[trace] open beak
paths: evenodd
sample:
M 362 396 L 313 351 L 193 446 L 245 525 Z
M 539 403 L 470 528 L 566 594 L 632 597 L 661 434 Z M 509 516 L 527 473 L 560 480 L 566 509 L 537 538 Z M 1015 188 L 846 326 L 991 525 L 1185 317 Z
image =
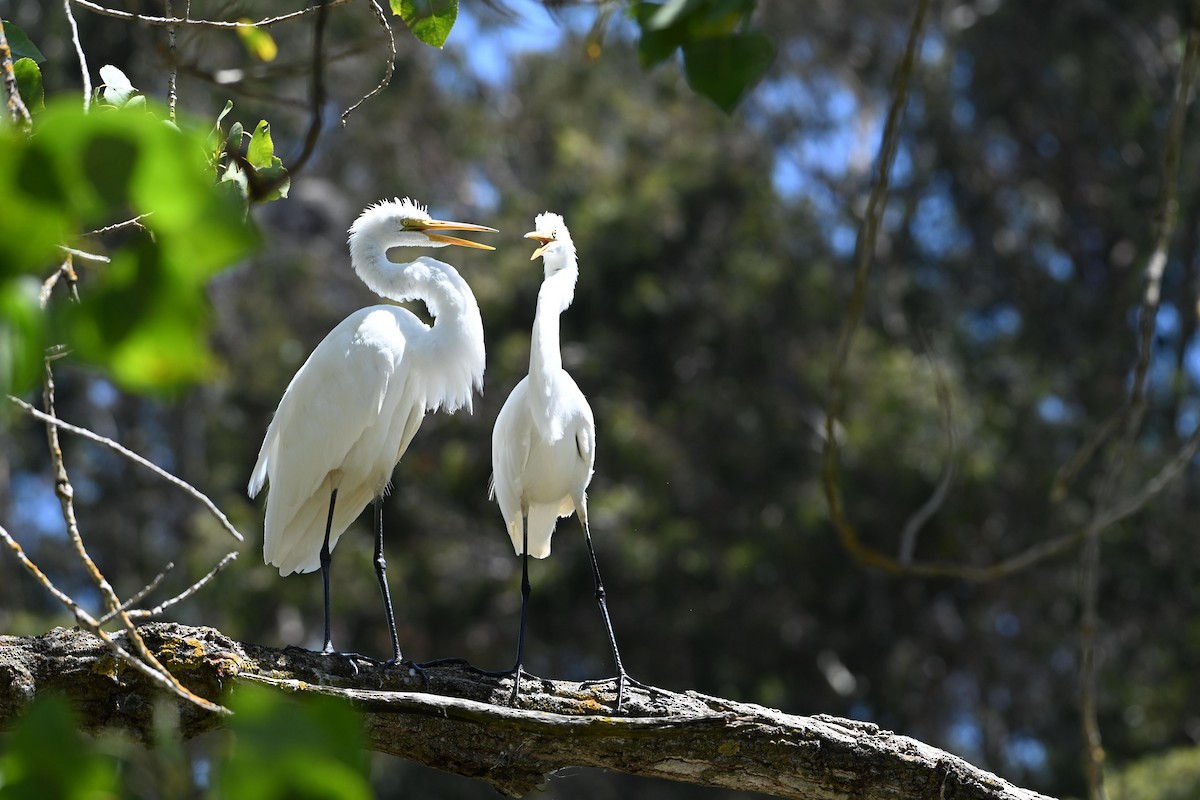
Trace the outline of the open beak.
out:
M 533 253 L 530 258 L 531 261 L 536 259 L 543 254 L 548 245 L 554 240 L 550 237 L 539 234 L 536 232 L 529 232 L 523 237 L 537 241 L 540 245 Z
M 492 246 L 437 232 L 450 230 L 457 231 L 468 231 L 497 233 L 496 229 L 484 226 L 461 222 L 434 220 L 429 220 L 412 229 L 422 231 L 430 240 L 449 245 L 456 245 L 471 248 L 489 250 L 495 250 Z

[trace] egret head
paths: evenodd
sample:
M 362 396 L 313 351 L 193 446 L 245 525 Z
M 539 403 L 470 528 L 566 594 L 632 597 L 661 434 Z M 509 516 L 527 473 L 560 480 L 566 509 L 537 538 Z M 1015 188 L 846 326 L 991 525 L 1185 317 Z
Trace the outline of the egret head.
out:
M 486 232 L 498 232 L 493 228 L 467 223 L 431 219 L 426 207 L 409 198 L 389 201 L 385 200 L 368 207 L 353 224 L 349 231 L 351 243 L 360 238 L 374 239 L 385 248 L 409 246 L 440 247 L 451 245 L 490 250 L 494 247 L 442 233 L 447 230 Z
M 525 238 L 532 239 L 540 244 L 530 257 L 532 261 L 540 256 L 544 258 L 545 274 L 548 276 L 566 268 L 576 251 L 570 233 L 561 216 L 555 213 L 545 212 L 536 217 L 534 231 L 525 234 Z

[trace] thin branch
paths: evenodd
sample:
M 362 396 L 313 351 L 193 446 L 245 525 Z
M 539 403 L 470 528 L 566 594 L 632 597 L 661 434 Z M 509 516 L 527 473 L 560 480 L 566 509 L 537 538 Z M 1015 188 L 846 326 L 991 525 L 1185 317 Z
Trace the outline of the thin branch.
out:
M 63 245 L 59 245 L 58 249 L 72 256 L 80 258 L 84 260 L 93 261 L 99 263 L 112 263 L 109 257 L 80 250 Z
M 0 537 L 24 569 L 72 613 L 79 625 L 98 638 L 120 659 L 163 689 L 192 703 L 203 709 L 221 714 L 229 714 L 228 710 L 192 693 L 184 687 L 177 688 L 171 681 L 119 645 L 110 634 L 101 628 L 97 621 L 49 579 L 25 553 L 20 545 L 1 524 Z
M 229 564 L 238 557 L 238 552 L 230 551 L 208 573 L 196 582 L 175 596 L 149 609 L 135 609 L 128 612 L 131 619 L 147 619 L 160 615 L 172 606 L 186 599 L 201 589 Z
M 168 110 L 169 118 L 172 122 L 176 122 L 177 90 L 177 66 L 176 25 L 172 23 L 167 25 L 169 74 L 168 75 Z M 172 0 L 164 0 L 165 15 L 169 18 L 173 17 L 172 6 Z M 184 13 L 185 20 L 189 15 L 190 4 L 189 0 Z
M 72 40 L 80 65 L 83 88 L 83 109 L 85 113 L 89 111 L 91 102 L 92 86 L 90 74 L 85 55 L 79 36 L 78 27 L 71 6 L 72 0 L 63 0 L 63 8 L 71 30 Z
M 302 151 L 288 170 L 293 177 L 305 166 L 312 155 L 319 139 L 323 121 L 322 112 L 326 97 L 324 78 L 323 43 L 328 13 L 328 0 L 320 0 L 314 28 L 312 62 L 311 72 L 312 76 L 310 106 L 310 122 L 306 134 Z
M 39 293 L 40 308 L 46 309 L 54 288 L 61 277 L 66 281 L 71 298 L 75 302 L 80 302 L 77 288 L 78 276 L 73 267 L 73 253 L 67 249 L 67 256 L 59 267 L 44 281 Z
M 902 112 L 907 100 L 909 82 L 914 68 L 917 47 L 929 6 L 929 0 L 918 0 L 910 28 L 903 57 L 897 67 L 890 105 L 885 124 L 875 184 L 872 188 L 858 238 L 856 250 L 856 267 L 853 285 L 829 378 L 823 454 L 822 481 L 830 514 L 844 547 L 866 563 L 881 567 L 893 559 L 862 545 L 856 530 L 845 516 L 838 476 L 839 456 L 836 429 L 843 414 L 845 402 L 845 374 L 851 346 L 863 312 L 877 237 L 887 199 L 890 174 L 898 147 Z
M 917 537 L 921 529 L 942 507 L 956 476 L 957 429 L 954 422 L 952 402 L 947 382 L 936 360 L 932 356 L 929 360 L 935 374 L 935 389 L 942 414 L 942 423 L 946 438 L 945 466 L 935 490 L 922 506 L 907 521 L 902 532 L 898 559 L 901 564 L 910 564 L 915 554 Z M 926 345 L 926 351 L 931 349 Z
M 232 536 L 240 542 L 245 539 L 207 496 L 194 487 L 116 442 L 86 429 L 65 422 L 55 417 L 48 416 L 24 401 L 10 395 L 8 399 L 37 419 L 110 448 L 151 471 L 160 477 L 191 495 L 205 506 L 209 511 Z
M 4 74 L 4 80 L 7 99 L 7 106 L 12 117 L 13 123 L 19 125 L 25 130 L 29 130 L 32 126 L 32 118 L 20 95 L 19 88 L 15 74 L 11 49 L 7 41 L 2 19 L 0 22 L 0 60 Z
M 389 85 L 394 72 L 397 51 L 394 33 L 383 10 L 376 0 L 369 0 L 375 16 L 377 20 L 386 33 L 389 49 L 389 57 L 385 66 L 385 73 L 380 83 L 342 113 L 340 120 L 342 127 L 346 126 L 349 115 L 367 101 L 382 91 Z
M 145 226 L 140 222 L 151 214 L 147 212 L 127 220 L 89 231 L 83 234 L 85 236 L 94 236 L 107 234 L 130 227 L 136 227 L 145 230 Z
M 161 17 L 151 16 L 117 10 L 89 0 L 64 0 L 64 3 L 73 3 L 83 8 L 105 16 L 137 22 L 154 26 L 168 26 L 175 25 L 235 29 L 241 27 L 266 27 L 305 16 L 318 10 L 319 6 L 312 6 L 280 16 L 264 18 L 250 23 L 191 18 L 186 16 L 182 17 Z M 352 0 L 328 0 L 327 5 L 331 7 L 348 4 Z
M 97 620 L 99 625 L 105 625 L 113 619 L 119 610 L 130 612 L 131 618 L 136 612 L 131 611 L 133 606 L 157 588 L 175 566 L 173 562 L 168 562 L 162 571 L 149 583 L 125 601 L 116 609 L 111 610 Z

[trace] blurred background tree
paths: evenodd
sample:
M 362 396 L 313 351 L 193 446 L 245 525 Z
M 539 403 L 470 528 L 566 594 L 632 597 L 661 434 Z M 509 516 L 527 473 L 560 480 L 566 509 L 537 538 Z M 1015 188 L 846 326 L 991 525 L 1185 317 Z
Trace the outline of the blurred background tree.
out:
M 540 268 L 520 237 L 543 209 L 564 214 L 580 251 L 580 287 L 562 323 L 564 362 L 594 406 L 599 438 L 591 522 L 627 667 L 639 679 L 783 708 L 864 718 L 955 752 L 1022 785 L 1058 796 L 1084 793 L 1078 701 L 1080 606 L 1077 550 L 993 583 L 891 576 L 856 565 L 837 543 L 821 491 L 820 464 L 828 377 L 852 279 L 854 241 L 912 4 L 903 2 L 761 3 L 753 20 L 777 53 L 765 77 L 729 116 L 690 88 L 681 63 L 639 66 L 640 30 L 620 3 L 466 2 L 442 53 L 399 33 L 395 79 L 339 127 L 336 115 L 379 81 L 383 36 L 364 2 L 329 13 L 326 122 L 316 150 L 286 199 L 251 210 L 266 242 L 258 255 L 209 283 L 220 376 L 170 399 L 129 396 L 96 371 L 59 362 L 59 415 L 125 442 L 207 491 L 245 532 L 261 531 L 261 509 L 243 494 L 262 433 L 288 379 L 323 335 L 351 310 L 376 301 L 350 271 L 344 231 L 368 202 L 411 193 L 438 214 L 499 227 L 497 254 L 455 253 L 455 262 L 480 299 L 490 357 L 484 393 L 471 416 L 429 416 L 397 473 L 388 513 L 390 573 L 404 652 L 417 660 L 458 654 L 492 669 L 509 664 L 517 627 L 519 566 L 487 490 L 490 427 L 506 394 L 524 373 Z M 895 553 L 904 525 L 953 464 L 950 492 L 915 542 L 915 558 L 986 566 L 1086 522 L 1101 468 L 1089 467 L 1056 499 L 1054 475 L 1124 402 L 1135 357 L 1138 309 L 1162 177 L 1158 165 L 1188 21 L 1179 4 L 957 0 L 936 5 L 918 56 L 864 321 L 849 363 L 841 465 L 848 510 L 867 544 Z M 1141 513 L 1106 533 L 1100 577 L 1099 716 L 1110 763 L 1123 765 L 1200 742 L 1200 542 L 1194 537 L 1199 476 L 1194 463 Z M 216 526 L 129 465 L 87 444 L 66 439 L 81 518 L 95 558 L 124 595 L 174 560 L 183 586 L 203 573 L 226 546 Z M 1145 481 L 1200 425 L 1195 110 L 1181 156 L 1180 215 L 1154 332 L 1146 423 L 1125 468 L 1129 487 Z M 184 28 L 176 34 L 181 108 L 213 119 L 230 96 L 244 125 L 268 118 L 283 161 L 303 148 L 311 22 L 272 27 L 280 55 L 265 63 L 231 32 Z M 535 674 L 584 680 L 611 670 L 581 537 L 564 525 L 552 560 L 534 563 L 527 666 Z M 320 646 L 320 582 L 316 575 L 280 579 L 251 540 L 216 588 L 175 609 L 174 618 L 266 644 Z M 17 418 L 0 427 L 0 517 L 60 584 L 74 588 L 40 428 Z M 334 620 L 337 641 L 371 655 L 387 653 L 365 517 L 340 546 Z M 76 10 L 91 65 L 116 64 L 148 95 L 166 96 L 165 32 Z M 0 9 L 44 50 L 46 93 L 79 89 L 66 18 L 51 4 L 9 0 Z M 490 797 L 488 787 L 378 756 L 372 770 L 378 796 Z M 0 631 L 32 634 L 70 621 L 30 580 L 0 581 Z M 727 797 L 730 793 L 596 774 L 547 787 L 549 797 Z M 191 5 L 192 15 L 267 16 L 295 6 L 265 1 Z M 938 383 L 950 401 L 956 445 L 949 450 Z M 163 3 L 129 2 L 127 8 L 161 15 Z

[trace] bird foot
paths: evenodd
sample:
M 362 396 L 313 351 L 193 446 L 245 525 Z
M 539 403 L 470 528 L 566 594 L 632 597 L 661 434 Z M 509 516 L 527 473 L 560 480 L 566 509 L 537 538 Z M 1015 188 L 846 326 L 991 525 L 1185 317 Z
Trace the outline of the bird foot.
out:
M 424 685 L 428 685 L 429 680 L 423 665 L 406 659 L 394 657 L 381 663 L 384 668 L 399 668 L 407 670 L 411 676 L 419 677 Z
M 356 652 L 343 652 L 327 648 L 320 651 L 311 651 L 296 645 L 289 645 L 284 648 L 285 652 L 291 651 L 324 657 L 341 658 L 345 660 L 356 677 L 359 673 L 358 661 L 366 662 L 373 665 L 381 663 L 376 659 Z
M 580 689 L 616 683 L 617 699 L 615 709 L 618 713 L 622 710 L 624 698 L 624 691 L 627 686 L 635 687 L 644 690 L 653 697 L 657 695 L 666 697 L 671 692 L 640 681 L 632 677 L 626 672 L 622 671 L 617 676 L 580 682 Z

